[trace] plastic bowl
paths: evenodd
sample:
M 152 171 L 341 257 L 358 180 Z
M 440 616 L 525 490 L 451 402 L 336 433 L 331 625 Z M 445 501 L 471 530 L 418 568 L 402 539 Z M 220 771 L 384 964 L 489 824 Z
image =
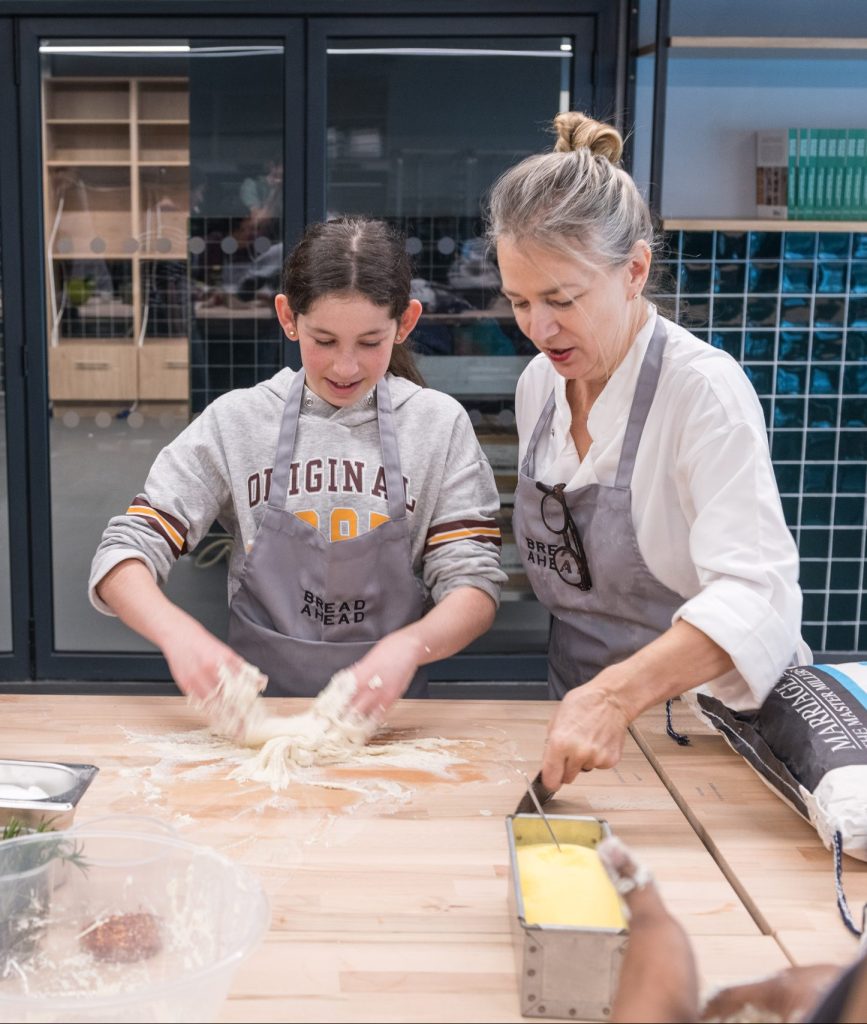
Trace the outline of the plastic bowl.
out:
M 270 920 L 267 899 L 258 881 L 247 871 L 211 849 L 163 835 L 84 829 L 79 833 L 48 833 L 0 842 L 0 1020 L 35 1022 L 206 1022 L 215 1020 L 227 995 L 234 970 L 262 939 Z
M 73 833 L 77 836 L 84 832 L 118 832 L 162 838 L 180 839 L 180 835 L 175 827 L 167 822 L 151 816 L 128 813 L 113 813 L 95 818 L 77 822 L 66 832 L 71 837 Z

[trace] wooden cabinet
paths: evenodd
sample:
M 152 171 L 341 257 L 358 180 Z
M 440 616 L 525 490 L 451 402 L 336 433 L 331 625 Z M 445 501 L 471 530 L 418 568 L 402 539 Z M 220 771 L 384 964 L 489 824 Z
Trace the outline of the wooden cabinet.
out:
M 187 340 L 165 341 L 160 340 L 151 342 L 138 348 L 138 397 L 143 400 L 165 400 L 186 401 L 188 397 L 189 353 Z
M 130 344 L 103 341 L 83 342 L 75 340 L 65 342 L 49 349 L 49 375 L 52 399 L 59 401 L 133 401 L 138 397 L 136 348 Z
M 188 308 L 176 310 L 168 330 L 165 316 L 153 309 L 167 275 L 159 273 L 159 261 L 171 261 L 172 279 L 186 276 L 189 199 L 189 115 L 188 82 L 185 78 L 55 77 L 43 81 L 43 177 L 49 358 L 49 396 L 54 401 L 75 402 L 187 401 L 188 397 Z

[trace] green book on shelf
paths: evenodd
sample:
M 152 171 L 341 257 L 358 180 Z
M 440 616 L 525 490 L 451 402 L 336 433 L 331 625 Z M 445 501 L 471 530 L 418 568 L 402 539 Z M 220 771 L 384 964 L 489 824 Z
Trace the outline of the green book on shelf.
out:
M 815 141 L 816 152 L 815 167 L 815 196 L 813 204 L 813 215 L 821 219 L 830 205 L 830 200 L 833 193 L 832 174 L 831 170 L 836 156 L 836 139 L 831 132 L 820 129 L 811 129 L 811 136 Z
M 796 137 L 796 175 L 797 183 L 794 207 L 792 213 L 793 219 L 804 219 L 807 206 L 807 186 L 808 178 L 807 171 L 808 149 L 807 129 L 795 129 Z
M 844 184 L 846 171 L 848 139 L 847 141 L 847 129 L 835 129 L 831 131 L 836 141 L 836 156 L 833 164 L 832 183 L 832 190 L 827 214 L 830 219 L 846 219 L 847 214 L 844 207 Z
M 842 177 L 842 202 L 840 206 L 841 215 L 843 220 L 849 220 L 855 216 L 855 196 L 854 192 L 855 178 L 855 164 L 857 143 L 856 134 L 857 128 L 848 128 L 846 135 L 846 158 L 843 162 Z
M 867 130 L 860 129 L 855 132 L 855 157 L 854 170 L 852 176 L 852 215 L 854 219 L 859 219 L 867 213 L 867 167 Z
M 807 137 L 807 177 L 804 219 L 814 219 L 817 215 L 817 194 L 816 185 L 818 162 L 818 129 L 807 129 L 806 133 Z
M 861 219 L 867 211 L 864 193 L 867 188 L 867 129 L 847 129 L 847 152 L 843 188 L 843 208 L 846 219 Z
M 789 128 L 788 133 L 788 169 L 786 198 L 787 202 L 787 217 L 793 218 L 797 203 L 798 144 L 798 130 Z
M 799 220 L 808 220 L 816 217 L 816 190 L 818 147 L 818 129 L 801 128 L 796 130 L 798 135 L 797 154 L 797 178 L 796 201 L 793 217 Z

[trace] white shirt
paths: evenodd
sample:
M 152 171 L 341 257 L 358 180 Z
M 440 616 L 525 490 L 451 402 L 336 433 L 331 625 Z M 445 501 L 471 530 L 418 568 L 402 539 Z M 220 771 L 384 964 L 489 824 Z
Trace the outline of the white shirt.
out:
M 802 597 L 798 583 L 798 552 L 784 519 L 772 466 L 762 410 L 752 386 L 735 360 L 661 317 L 668 334 L 658 385 L 638 450 L 632 482 L 632 515 L 641 554 L 654 577 L 685 599 L 671 620 L 683 619 L 705 633 L 729 654 L 737 669 L 709 683 L 714 695 L 735 710 L 759 706 L 787 666 L 810 661 L 810 652 L 800 637 Z M 520 460 L 553 387 L 556 405 L 551 427 L 540 439 L 535 458 L 535 475 L 545 483 L 566 482 L 568 490 L 595 483 L 613 486 L 637 376 L 658 317 L 655 307 L 649 306 L 649 315 L 626 356 L 590 409 L 587 426 L 593 443 L 582 462 L 570 434 L 571 415 L 563 378 L 544 355 L 537 356 L 525 369 L 517 385 L 516 408 Z

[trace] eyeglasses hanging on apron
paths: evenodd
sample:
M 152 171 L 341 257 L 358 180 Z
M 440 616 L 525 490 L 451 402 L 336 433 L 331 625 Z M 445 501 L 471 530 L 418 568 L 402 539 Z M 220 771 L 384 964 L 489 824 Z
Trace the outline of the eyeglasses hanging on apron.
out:
M 562 536 L 563 542 L 554 552 L 552 558 L 553 566 L 562 580 L 569 585 L 585 591 L 590 590 L 592 586 L 588 563 L 580 535 L 569 511 L 568 504 L 564 496 L 565 483 L 559 483 L 551 487 L 537 481 L 536 488 L 543 492 L 540 509 L 543 522 L 551 532 Z

